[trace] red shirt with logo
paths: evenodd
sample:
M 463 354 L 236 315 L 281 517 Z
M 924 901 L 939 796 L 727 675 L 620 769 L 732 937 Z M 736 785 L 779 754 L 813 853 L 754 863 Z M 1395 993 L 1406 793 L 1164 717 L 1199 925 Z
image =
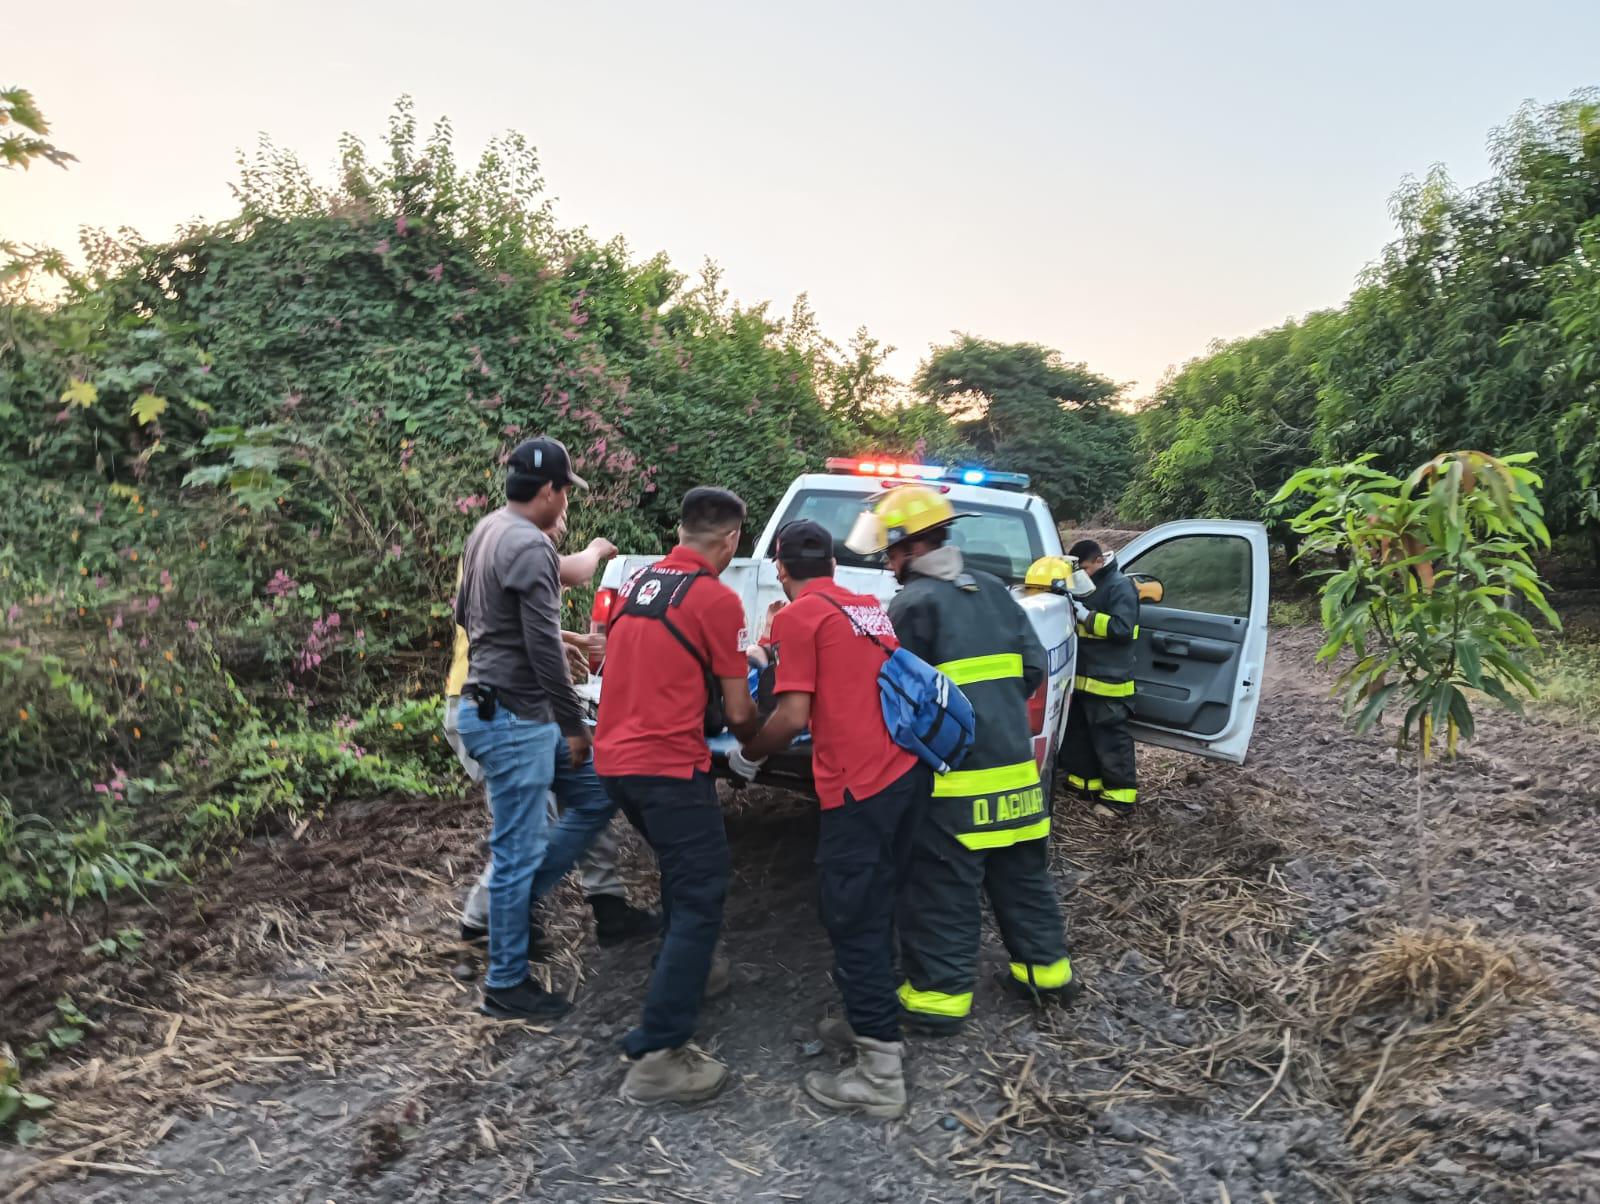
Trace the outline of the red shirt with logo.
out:
M 883 721 L 877 673 L 888 656 L 859 631 L 869 631 L 891 650 L 898 646 L 888 616 L 876 598 L 847 591 L 829 577 L 809 581 L 792 602 L 774 617 L 771 636 L 778 655 L 774 692 L 805 692 L 813 695 L 810 725 L 813 739 L 813 771 L 822 809 L 843 806 L 847 790 L 852 800 L 862 800 L 883 790 L 918 764 L 914 755 L 893 742 Z M 833 599 L 846 608 L 845 613 L 827 599 Z
M 703 729 L 708 694 L 701 667 L 660 620 L 636 615 L 614 617 L 608 632 L 604 674 L 594 745 L 595 772 L 605 776 L 648 776 L 689 779 L 696 770 L 707 772 L 712 764 Z M 745 679 L 748 665 L 741 646 L 746 621 L 739 596 L 713 576 L 702 576 L 689 585 L 680 605 L 669 612 L 672 622 L 700 652 L 716 677 Z M 680 545 L 652 567 L 691 573 L 697 570 L 713 573 L 711 564 L 693 550 Z

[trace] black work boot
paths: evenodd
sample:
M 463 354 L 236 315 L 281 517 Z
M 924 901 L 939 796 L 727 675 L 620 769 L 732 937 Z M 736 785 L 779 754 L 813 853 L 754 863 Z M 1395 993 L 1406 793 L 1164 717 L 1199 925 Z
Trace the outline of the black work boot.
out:
M 542 1021 L 556 1019 L 566 1014 L 571 1005 L 564 997 L 547 991 L 535 983 L 530 978 L 511 988 L 485 988 L 482 1002 L 479 1009 L 482 1014 L 498 1019 Z
M 996 982 L 1005 990 L 1038 1006 L 1070 1006 L 1083 991 L 1082 983 L 1076 974 L 1061 988 L 1040 988 L 1018 979 L 1007 970 L 997 972 Z
M 661 928 L 661 916 L 659 912 L 632 907 L 623 896 L 599 894 L 588 896 L 588 902 L 595 916 L 597 941 L 603 948 L 639 938 L 659 935 Z
M 899 1012 L 899 1025 L 905 1033 L 921 1037 L 940 1039 L 959 1036 L 965 1026 L 965 1018 L 936 1018 L 924 1013 L 913 1012 L 903 1008 Z

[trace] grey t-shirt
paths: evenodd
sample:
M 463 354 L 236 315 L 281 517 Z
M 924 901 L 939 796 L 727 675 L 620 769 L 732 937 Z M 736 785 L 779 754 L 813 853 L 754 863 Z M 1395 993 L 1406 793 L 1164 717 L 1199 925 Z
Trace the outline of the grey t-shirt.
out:
M 564 735 L 586 734 L 582 707 L 573 689 L 560 631 L 559 557 L 552 542 L 535 524 L 504 507 L 481 520 L 469 536 L 463 554 L 463 573 L 455 604 L 455 621 L 467 631 L 470 651 L 467 684 L 493 686 L 501 703 L 521 719 L 558 722 Z

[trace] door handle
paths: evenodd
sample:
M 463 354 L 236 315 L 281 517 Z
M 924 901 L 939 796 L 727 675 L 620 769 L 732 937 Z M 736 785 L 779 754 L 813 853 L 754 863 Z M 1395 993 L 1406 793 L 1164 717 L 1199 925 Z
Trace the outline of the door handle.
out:
M 1153 643 L 1156 650 L 1164 654 L 1174 656 L 1187 656 L 1190 651 L 1190 644 L 1188 640 L 1158 633 L 1153 637 Z

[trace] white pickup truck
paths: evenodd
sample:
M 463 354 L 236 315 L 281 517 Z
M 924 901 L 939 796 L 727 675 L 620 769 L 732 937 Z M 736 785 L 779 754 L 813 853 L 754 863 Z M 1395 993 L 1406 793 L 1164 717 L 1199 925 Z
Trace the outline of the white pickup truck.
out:
M 1265 527 L 1247 522 L 1193 520 L 1170 523 L 1140 534 L 1116 553 L 1123 570 L 1161 583 L 1161 602 L 1143 604 L 1136 650 L 1134 736 L 1139 740 L 1230 762 L 1243 762 L 1258 709 L 1267 642 L 1268 548 Z M 914 482 L 940 489 L 966 517 L 953 524 L 951 542 L 962 549 L 967 563 L 1009 582 L 1048 652 L 1049 676 L 1029 702 L 1036 758 L 1047 781 L 1054 777 L 1073 682 L 1077 643 L 1069 599 L 1021 588 L 1028 566 L 1039 557 L 1063 555 L 1058 527 L 1043 499 L 1026 492 L 1027 477 L 972 467 L 942 467 L 865 459 L 829 460 L 827 473 L 804 474 L 791 484 L 748 556 L 733 560 L 720 579 L 741 596 L 752 640 L 761 632 L 770 603 L 783 598 L 773 557 L 776 531 L 796 518 L 817 521 L 835 537 L 840 585 L 887 602 L 900 587 L 879 556 L 863 558 L 845 549 L 844 540 L 865 504 L 888 488 Z M 590 629 L 604 631 L 620 585 L 658 556 L 620 554 L 607 565 L 593 605 Z M 758 781 L 805 791 L 812 789 L 809 743 L 770 757 Z M 595 708 L 603 685 L 603 664 L 578 691 Z M 731 736 L 711 740 L 716 771 L 724 774 Z

